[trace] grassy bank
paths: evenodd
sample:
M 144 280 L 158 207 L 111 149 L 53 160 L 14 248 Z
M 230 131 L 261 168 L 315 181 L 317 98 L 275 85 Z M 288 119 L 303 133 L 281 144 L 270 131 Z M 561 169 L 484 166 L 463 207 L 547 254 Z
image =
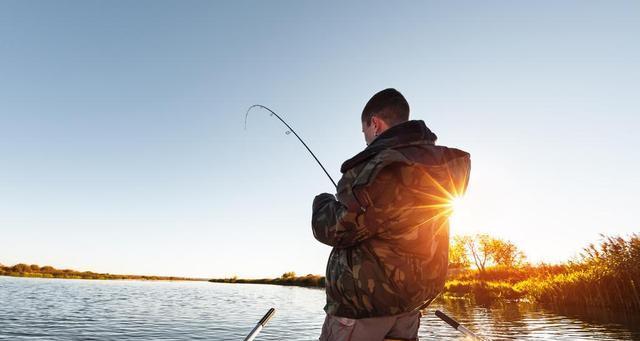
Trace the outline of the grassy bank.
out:
M 525 299 L 536 302 L 560 306 L 611 308 L 633 313 L 640 313 L 640 236 L 633 235 L 629 238 L 607 237 L 598 245 L 591 245 L 585 249 L 580 259 L 560 265 L 525 266 L 517 268 L 490 268 L 483 272 L 468 270 L 452 274 L 445 287 L 445 295 L 471 298 L 482 302 L 500 299 Z
M 554 304 L 595 307 L 612 307 L 631 312 L 640 312 L 640 236 L 634 235 L 628 239 L 617 237 L 608 237 L 598 245 L 590 245 L 585 251 L 581 262 L 571 263 L 566 267 L 568 271 L 543 278 L 531 278 L 516 284 L 516 288 L 525 292 L 528 296 L 537 301 Z
M 280 278 L 266 279 L 239 279 L 236 277 L 221 279 L 211 279 L 210 282 L 225 283 L 237 283 L 260 284 L 269 284 L 293 286 L 312 287 L 324 288 L 325 284 L 325 277 L 322 276 L 309 274 L 305 276 L 298 276 L 293 272 L 286 272 Z
M 640 236 L 634 235 L 629 238 L 611 237 L 604 238 L 600 244 L 587 247 L 579 260 L 557 265 L 542 264 L 513 267 L 496 266 L 487 268 L 483 271 L 467 269 L 451 269 L 443 294 L 446 297 L 471 299 L 479 303 L 489 303 L 499 300 L 527 300 L 533 302 L 562 306 L 609 308 L 635 313 L 640 312 Z M 325 278 L 317 275 L 297 276 L 293 273 L 285 273 L 280 278 L 270 279 L 245 279 L 231 278 L 210 280 L 211 282 L 234 283 L 248 283 L 290 285 L 310 287 L 324 287 Z
M 0 265 L 0 276 L 24 277 L 41 278 L 81 279 L 110 280 L 177 280 L 200 281 L 205 279 L 200 279 L 169 276 L 154 276 L 132 275 L 126 275 L 103 273 L 96 273 L 89 271 L 82 272 L 69 269 L 57 269 L 50 266 L 45 266 L 41 267 L 35 264 L 30 265 L 21 263 L 13 266 L 6 266 Z

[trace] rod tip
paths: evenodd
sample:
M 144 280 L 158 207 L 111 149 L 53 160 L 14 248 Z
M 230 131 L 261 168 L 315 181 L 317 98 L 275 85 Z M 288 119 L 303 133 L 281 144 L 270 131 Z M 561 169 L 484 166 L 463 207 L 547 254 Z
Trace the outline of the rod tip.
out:
M 275 314 L 275 310 L 274 308 L 270 308 L 268 311 L 262 318 L 259 322 L 260 325 L 265 326 L 273 316 Z

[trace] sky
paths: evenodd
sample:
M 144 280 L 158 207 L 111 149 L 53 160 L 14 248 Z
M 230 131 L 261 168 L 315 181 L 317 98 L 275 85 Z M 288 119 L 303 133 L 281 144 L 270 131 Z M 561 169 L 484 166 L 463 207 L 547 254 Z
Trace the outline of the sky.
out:
M 275 110 L 301 135 L 337 182 L 341 163 L 366 147 L 359 120 L 362 107 L 375 92 L 391 86 L 401 91 L 410 103 L 412 119 L 422 119 L 439 136 L 438 143 L 470 152 L 473 166 L 468 192 L 452 220 L 451 234 L 487 233 L 514 242 L 534 262 L 562 262 L 577 256 L 581 249 L 607 235 L 627 235 L 640 231 L 637 215 L 640 186 L 640 105 L 637 98 L 640 85 L 640 3 L 633 1 L 483 1 L 324 2 L 298 1 L 141 1 L 1 1 L 0 11 L 0 264 L 11 265 L 19 262 L 109 273 L 170 275 L 200 277 L 274 277 L 286 272 L 323 274 L 330 248 L 314 240 L 311 230 L 311 204 L 315 195 L 336 190 L 302 145 L 265 111 L 251 111 L 244 129 L 246 108 L 258 102 Z

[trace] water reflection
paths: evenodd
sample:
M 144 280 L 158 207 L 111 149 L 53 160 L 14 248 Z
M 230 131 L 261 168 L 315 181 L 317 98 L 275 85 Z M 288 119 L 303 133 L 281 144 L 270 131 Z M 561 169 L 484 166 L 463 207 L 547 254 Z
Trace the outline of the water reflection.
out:
M 257 340 L 317 340 L 324 317 L 322 309 L 325 298 L 323 290 L 269 285 L 231 284 L 191 282 L 102 281 L 39 279 L 0 277 L 0 340 L 241 340 L 270 307 L 278 309 L 275 316 Z M 486 306 L 473 305 L 463 300 L 442 300 L 431 306 L 421 322 L 420 336 L 422 340 L 463 340 L 462 335 L 434 316 L 435 308 L 444 311 L 481 336 L 496 340 L 640 340 L 638 317 L 623 317 L 599 311 L 600 316 L 587 312 L 556 311 L 545 307 L 522 303 L 511 303 Z
M 440 321 L 431 313 L 436 309 L 440 309 L 456 318 L 459 322 L 483 337 L 494 340 L 640 340 L 640 316 L 631 316 L 608 311 L 596 310 L 588 312 L 579 310 L 551 308 L 525 302 L 497 303 L 490 305 L 478 306 L 464 300 L 449 299 L 438 301 L 429 308 L 429 312 L 423 319 L 424 325 L 421 329 L 421 337 L 432 339 L 463 340 L 462 335 L 446 336 L 428 328 L 435 325 Z

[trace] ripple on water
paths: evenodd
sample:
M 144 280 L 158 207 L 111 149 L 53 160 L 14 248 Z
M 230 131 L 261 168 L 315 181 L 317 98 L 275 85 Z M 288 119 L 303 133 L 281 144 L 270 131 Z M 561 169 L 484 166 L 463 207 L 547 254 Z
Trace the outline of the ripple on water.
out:
M 276 315 L 257 340 L 317 340 L 324 318 L 323 308 L 325 301 L 324 291 L 316 289 L 267 285 L 230 284 L 199 282 L 104 281 L 39 279 L 0 277 L 0 340 L 235 340 L 244 338 L 270 306 L 277 309 Z M 463 301 L 455 300 L 435 303 L 421 320 L 420 337 L 427 340 L 463 340 L 462 336 L 431 314 L 436 309 L 443 310 L 456 318 L 464 325 L 487 338 L 509 340 L 640 340 L 640 331 L 632 329 L 637 319 L 626 320 L 626 325 L 610 320 L 600 323 L 592 318 L 567 313 L 557 314 L 531 304 L 506 304 L 489 307 L 472 306 Z

